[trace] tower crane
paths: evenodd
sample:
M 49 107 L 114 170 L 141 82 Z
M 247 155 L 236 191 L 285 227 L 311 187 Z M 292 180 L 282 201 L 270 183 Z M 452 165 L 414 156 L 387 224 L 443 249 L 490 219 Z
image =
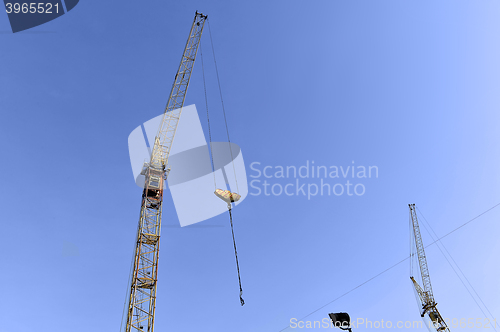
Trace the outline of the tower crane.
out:
M 415 204 L 409 204 L 411 222 L 413 227 L 413 232 L 416 248 L 416 253 L 418 257 L 420 272 L 422 280 L 422 288 L 417 282 L 413 276 L 409 276 L 419 297 L 422 306 L 421 309 L 421 317 L 425 317 L 426 313 L 432 322 L 435 329 L 439 332 L 450 332 L 449 328 L 440 314 L 437 308 L 437 304 L 434 299 L 427 262 L 425 254 L 424 247 L 417 218 Z
M 141 173 L 145 178 L 144 188 L 142 196 L 140 215 L 137 232 L 136 244 L 129 290 L 128 303 L 125 332 L 133 332 L 142 331 L 153 332 L 154 328 L 156 294 L 162 209 L 162 204 L 164 184 L 170 170 L 167 165 L 170 151 L 180 117 L 200 41 L 207 16 L 196 12 L 178 70 L 175 76 L 174 81 L 160 126 L 157 133 L 149 162 L 144 163 Z

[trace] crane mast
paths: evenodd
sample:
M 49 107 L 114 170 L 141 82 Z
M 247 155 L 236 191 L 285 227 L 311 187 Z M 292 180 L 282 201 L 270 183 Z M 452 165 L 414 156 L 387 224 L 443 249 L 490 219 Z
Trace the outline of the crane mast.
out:
M 207 16 L 197 12 L 195 16 L 178 70 L 176 74 L 159 130 L 156 136 L 149 163 L 144 163 L 141 174 L 145 176 L 145 182 L 142 196 L 140 216 L 137 230 L 136 245 L 130 284 L 125 332 L 131 332 L 142 331 L 153 332 L 154 326 L 157 280 L 163 194 L 164 184 L 170 170 L 167 166 L 170 151 L 180 117 L 195 60 L 203 29 Z
M 419 297 L 422 306 L 421 317 L 424 317 L 427 313 L 436 330 L 440 332 L 442 331 L 451 332 L 437 309 L 437 304 L 434 299 L 426 257 L 417 217 L 416 212 L 415 204 L 409 204 L 411 222 L 412 222 L 414 237 L 422 282 L 423 288 L 419 285 L 413 276 L 409 276 Z

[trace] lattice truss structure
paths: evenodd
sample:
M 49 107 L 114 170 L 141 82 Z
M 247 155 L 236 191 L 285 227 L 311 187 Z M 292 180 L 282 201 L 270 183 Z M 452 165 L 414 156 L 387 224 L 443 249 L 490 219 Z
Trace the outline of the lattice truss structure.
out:
M 128 299 L 128 305 L 125 332 L 131 332 L 142 331 L 153 332 L 154 325 L 157 279 L 163 194 L 164 184 L 167 178 L 169 170 L 167 167 L 169 154 L 180 117 L 203 28 L 207 16 L 197 12 L 191 28 L 190 34 L 175 79 L 158 133 L 155 140 L 150 162 L 144 164 L 141 174 L 145 176 L 145 183 L 142 197 L 140 217 L 138 227 L 135 253 L 130 282 L 130 295 Z
M 174 81 L 163 118 L 156 137 L 151 159 L 151 165 L 157 168 L 164 167 L 168 162 L 168 158 L 185 98 L 191 75 L 194 65 L 198 48 L 207 16 L 198 13 L 195 17 L 179 68 Z
M 418 257 L 419 265 L 423 288 L 416 281 L 413 276 L 410 276 L 416 291 L 420 299 L 422 307 L 421 308 L 421 316 L 424 317 L 427 313 L 436 330 L 440 332 L 444 331 L 451 332 L 437 309 L 432 289 L 429 271 L 423 243 L 417 217 L 415 204 L 409 204 L 410 214 L 417 256 Z

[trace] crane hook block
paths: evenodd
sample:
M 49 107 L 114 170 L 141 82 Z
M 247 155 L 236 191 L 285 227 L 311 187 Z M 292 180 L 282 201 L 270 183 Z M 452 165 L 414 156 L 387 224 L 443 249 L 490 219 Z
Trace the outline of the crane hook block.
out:
M 241 198 L 241 195 L 231 192 L 228 190 L 216 189 L 214 193 L 218 197 L 229 204 L 237 201 Z

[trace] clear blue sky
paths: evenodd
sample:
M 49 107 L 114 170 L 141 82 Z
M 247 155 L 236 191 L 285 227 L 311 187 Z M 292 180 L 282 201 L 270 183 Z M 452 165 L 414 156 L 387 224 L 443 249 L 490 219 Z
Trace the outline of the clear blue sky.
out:
M 326 166 L 377 165 L 379 178 L 354 180 L 367 188 L 363 196 L 250 196 L 233 211 L 246 306 L 240 307 L 229 220 L 226 213 L 200 224 L 225 226 L 180 228 L 169 192 L 165 198 L 155 331 L 277 332 L 289 325 L 291 317 L 300 319 L 409 255 L 407 203 L 416 203 L 440 236 L 500 202 L 500 93 L 500 3 L 492 0 L 393 1 L 212 1 L 122 1 L 118 5 L 100 1 L 82 0 L 71 12 L 47 24 L 12 35 L 6 14 L 0 14 L 0 148 L 2 153 L 0 199 L 2 239 L 0 243 L 1 332 L 90 331 L 119 331 L 142 192 L 134 183 L 126 142 L 131 130 L 163 111 L 195 10 L 209 14 L 232 141 L 241 146 L 250 182 L 250 163 L 259 162 L 264 166 L 303 166 L 307 161 Z M 444 243 L 493 314 L 500 320 L 499 207 L 445 238 Z M 305 319 L 320 320 L 330 312 L 342 311 L 371 320 L 420 320 L 405 262 Z M 479 318 L 483 317 L 435 245 L 427 250 L 430 272 L 438 307 L 446 318 Z M 207 56 L 208 95 L 213 115 L 213 141 L 223 141 L 225 136 L 211 57 Z M 203 87 L 199 60 L 195 67 L 185 105 L 197 104 L 205 131 Z M 210 44 L 206 32 L 201 43 L 208 54 Z M 267 179 L 272 183 L 286 184 L 296 179 Z M 332 185 L 343 179 L 327 179 Z M 423 230 L 424 242 L 431 242 Z

